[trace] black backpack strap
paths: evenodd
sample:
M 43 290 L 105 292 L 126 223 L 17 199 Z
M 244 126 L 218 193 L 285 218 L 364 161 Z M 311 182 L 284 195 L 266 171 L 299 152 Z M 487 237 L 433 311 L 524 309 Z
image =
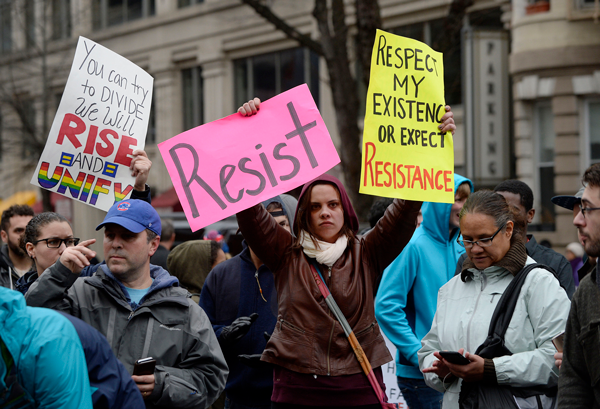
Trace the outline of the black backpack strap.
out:
M 519 296 L 524 283 L 528 275 L 533 269 L 542 268 L 547 270 L 554 274 L 552 270 L 541 264 L 535 263 L 526 266 L 519 272 L 515 276 L 503 293 L 493 313 L 487 337 L 483 344 L 480 345 L 475 353 L 481 357 L 490 359 L 508 355 L 512 355 L 512 353 L 505 345 L 504 337 L 514 313 Z M 513 402 L 513 396 L 529 397 L 541 394 L 552 396 L 556 389 L 540 385 L 535 387 L 519 388 L 504 386 L 492 386 L 493 391 L 510 397 L 510 402 Z M 459 399 L 460 409 L 471 409 L 489 407 L 489 405 L 482 405 L 479 399 L 478 393 L 482 386 L 477 383 L 471 384 L 465 382 L 462 385 Z M 509 407 L 504 404 L 499 407 Z
M 507 287 L 501 297 L 494 311 L 489 327 L 488 336 L 496 336 L 503 339 L 510 323 L 523 285 L 528 275 L 533 269 L 542 268 L 547 270 L 554 274 L 555 274 L 551 268 L 539 263 L 534 263 L 525 266 L 514 278 Z
M 512 354 L 505 346 L 504 338 L 514 312 L 523 285 L 529 273 L 536 268 L 542 268 L 552 272 L 549 268 L 544 265 L 538 263 L 534 263 L 524 267 L 520 272 L 516 274 L 503 293 L 495 309 L 491 319 L 487 337 L 483 344 L 478 347 L 475 353 L 485 358 L 493 358 Z

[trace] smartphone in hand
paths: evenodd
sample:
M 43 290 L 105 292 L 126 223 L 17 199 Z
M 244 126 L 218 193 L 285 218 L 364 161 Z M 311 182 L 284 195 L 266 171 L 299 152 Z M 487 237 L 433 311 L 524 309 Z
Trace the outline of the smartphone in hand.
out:
M 557 351 L 558 352 L 562 353 L 563 352 L 564 342 L 564 332 L 551 339 Z
M 156 363 L 156 360 L 151 357 L 148 357 L 137 360 L 134 366 L 133 375 L 153 375 Z
M 439 351 L 439 353 L 444 359 L 453 364 L 458 365 L 466 365 L 470 363 L 471 361 L 466 358 L 461 354 L 459 352 L 453 351 Z

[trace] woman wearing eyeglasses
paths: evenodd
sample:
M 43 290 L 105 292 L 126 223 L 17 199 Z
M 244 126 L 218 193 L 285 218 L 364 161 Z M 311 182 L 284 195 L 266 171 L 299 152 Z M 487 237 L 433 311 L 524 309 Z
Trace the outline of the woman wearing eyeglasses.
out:
M 558 369 L 554 364 L 552 339 L 564 331 L 570 305 L 569 299 L 554 275 L 546 269 L 534 268 L 526 278 L 517 298 L 516 306 L 504 338 L 505 346 L 512 354 L 493 358 L 483 358 L 474 353 L 487 337 L 491 319 L 499 300 L 515 276 L 527 265 L 536 262 L 527 255 L 521 231 L 525 221 L 520 220 L 518 209 L 510 207 L 501 195 L 488 191 L 479 191 L 470 196 L 460 214 L 461 237 L 458 242 L 465 247 L 468 258 L 463 265 L 462 272 L 441 288 L 438 294 L 437 308 L 430 332 L 422 339 L 422 349 L 418 352 L 419 364 L 428 385 L 444 393 L 443 409 L 464 407 L 458 404 L 461 388 L 468 388 L 467 383 L 481 383 L 499 389 L 504 386 L 519 388 L 544 387 L 549 395 L 553 395 L 558 379 Z M 556 398 L 543 394 L 529 397 L 515 397 L 514 401 L 522 407 L 551 408 Z M 471 361 L 465 365 L 453 364 L 442 357 L 438 351 L 457 351 Z
M 72 228 L 68 220 L 60 214 L 52 212 L 44 212 L 33 217 L 28 223 L 21 239 L 21 248 L 34 260 L 34 265 L 33 269 L 22 276 L 17 283 L 16 289 L 22 293 L 25 294 L 33 282 L 48 268 L 54 264 L 67 248 L 73 247 L 79 244 L 80 239 L 73 237 L 73 233 Z M 96 240 L 86 243 L 89 245 Z

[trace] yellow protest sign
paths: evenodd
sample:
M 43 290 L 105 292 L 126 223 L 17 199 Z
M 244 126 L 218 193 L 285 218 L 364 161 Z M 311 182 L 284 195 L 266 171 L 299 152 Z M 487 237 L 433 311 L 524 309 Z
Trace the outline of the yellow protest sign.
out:
M 418 41 L 377 30 L 372 56 L 370 81 L 367 96 L 364 126 L 360 193 L 389 197 L 435 202 L 454 203 L 454 156 L 452 136 L 450 132 L 442 133 L 437 129 L 445 112 L 443 73 L 443 55 Z

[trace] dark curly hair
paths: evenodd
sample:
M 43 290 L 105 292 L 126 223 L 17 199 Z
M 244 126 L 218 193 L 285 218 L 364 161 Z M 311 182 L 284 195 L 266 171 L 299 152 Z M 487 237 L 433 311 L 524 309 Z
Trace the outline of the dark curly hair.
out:
M 582 180 L 583 185 L 586 186 L 588 185 L 592 187 L 600 187 L 600 163 L 589 166 L 584 173 Z
M 504 181 L 499 184 L 494 188 L 494 192 L 507 192 L 519 195 L 520 197 L 520 204 L 524 207 L 526 212 L 529 212 L 533 207 L 534 198 L 533 193 L 530 187 L 525 183 L 519 180 L 513 179 Z
M 500 183 L 494 188 L 494 192 L 506 192 L 513 193 L 521 198 L 521 204 L 525 209 L 525 213 L 533 209 L 533 192 L 530 187 L 526 183 L 516 179 L 510 179 Z
M 32 243 L 39 238 L 41 228 L 51 223 L 56 222 L 66 222 L 72 227 L 69 221 L 63 216 L 57 213 L 53 212 L 43 212 L 33 217 L 26 226 L 25 231 L 21 237 L 20 243 L 20 247 L 27 253 L 26 246 L 27 243 Z
M 7 209 L 3 211 L 0 221 L 0 229 L 4 231 L 8 230 L 10 223 L 10 219 L 15 216 L 34 216 L 34 211 L 30 206 L 26 205 L 12 205 Z

